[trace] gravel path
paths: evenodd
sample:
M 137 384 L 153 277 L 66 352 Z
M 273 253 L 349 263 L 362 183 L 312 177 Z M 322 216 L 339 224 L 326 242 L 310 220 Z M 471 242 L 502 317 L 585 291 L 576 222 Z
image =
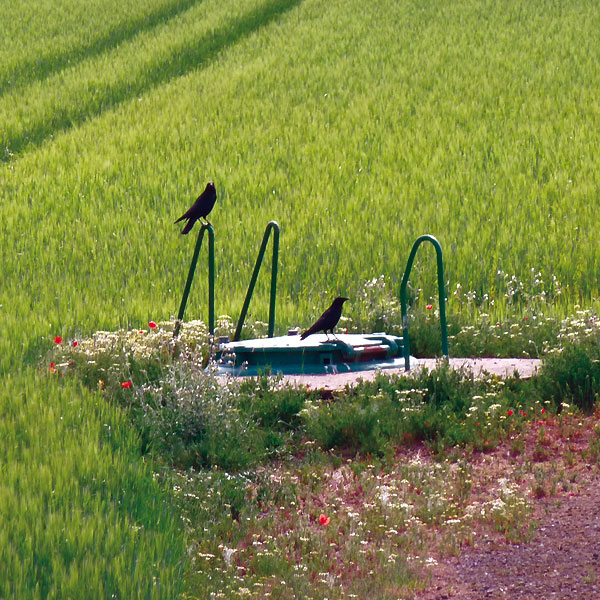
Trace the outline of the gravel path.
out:
M 427 591 L 417 595 L 418 600 L 443 600 L 450 599 L 473 600 L 501 599 L 522 600 L 600 600 L 600 483 L 595 481 L 577 495 L 567 497 L 560 506 L 556 506 L 556 499 L 550 499 L 539 508 L 543 513 L 539 519 L 541 525 L 534 539 L 528 544 L 510 545 L 500 548 L 467 549 L 457 558 L 452 558 L 436 567 L 431 585 Z

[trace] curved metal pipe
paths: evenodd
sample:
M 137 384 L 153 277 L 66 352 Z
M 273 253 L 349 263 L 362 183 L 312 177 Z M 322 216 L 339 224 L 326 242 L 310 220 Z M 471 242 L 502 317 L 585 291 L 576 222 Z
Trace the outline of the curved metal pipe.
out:
M 408 371 L 410 367 L 410 346 L 408 330 L 407 301 L 407 285 L 412 267 L 418 248 L 422 243 L 427 241 L 433 244 L 436 251 L 437 263 L 437 272 L 440 318 L 442 345 L 442 353 L 446 359 L 449 357 L 448 344 L 447 326 L 445 306 L 446 300 L 444 277 L 442 249 L 440 244 L 434 236 L 428 234 L 420 236 L 414 243 L 407 264 L 402 281 L 400 291 L 401 309 L 403 332 L 403 341 L 405 364 L 405 370 Z

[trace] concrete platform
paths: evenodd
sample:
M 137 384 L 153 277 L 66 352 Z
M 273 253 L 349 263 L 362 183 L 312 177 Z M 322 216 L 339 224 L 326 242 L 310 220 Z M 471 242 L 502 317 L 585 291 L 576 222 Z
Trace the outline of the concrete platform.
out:
M 541 359 L 519 359 L 479 358 L 475 359 L 461 358 L 450 358 L 450 366 L 456 369 L 465 368 L 473 372 L 476 377 L 484 371 L 503 378 L 512 377 L 516 371 L 521 378 L 530 378 L 541 366 Z M 341 391 L 348 385 L 353 385 L 362 380 L 369 381 L 374 379 L 378 371 L 363 371 L 334 374 L 310 375 L 283 375 L 283 382 L 301 386 L 308 386 L 312 389 L 327 391 Z M 431 371 L 436 365 L 439 359 L 418 359 L 418 366 L 410 371 L 408 375 L 415 374 L 421 369 L 426 368 Z M 382 372 L 387 375 L 394 374 L 403 375 L 407 374 L 404 368 L 398 369 L 386 369 Z

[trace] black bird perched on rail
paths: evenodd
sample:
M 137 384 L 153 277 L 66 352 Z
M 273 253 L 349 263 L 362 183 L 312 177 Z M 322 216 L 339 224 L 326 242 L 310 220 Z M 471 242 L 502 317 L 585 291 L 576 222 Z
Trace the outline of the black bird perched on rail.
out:
M 188 221 L 181 232 L 184 235 L 190 232 L 196 221 L 203 218 L 209 226 L 211 223 L 206 218 L 213 208 L 216 201 L 216 189 L 214 184 L 212 181 L 207 184 L 205 189 L 196 200 L 189 210 L 174 222 L 177 223 L 184 219 L 188 219 Z
M 342 297 L 337 297 L 330 306 L 310 328 L 301 335 L 301 339 L 303 340 L 310 335 L 322 331 L 327 335 L 328 330 L 334 335 L 334 329 L 341 317 L 343 303 L 348 300 L 348 298 Z

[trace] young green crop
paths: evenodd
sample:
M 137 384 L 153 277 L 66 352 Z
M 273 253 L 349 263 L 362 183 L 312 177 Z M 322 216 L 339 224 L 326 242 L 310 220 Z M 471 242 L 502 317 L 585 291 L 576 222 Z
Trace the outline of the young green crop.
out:
M 171 223 L 210 178 L 215 180 L 219 196 L 212 220 L 217 234 L 217 313 L 238 314 L 264 225 L 273 218 L 282 226 L 278 327 L 307 323 L 334 294 L 353 290 L 356 280 L 384 274 L 397 286 L 413 239 L 424 231 L 435 234 L 443 244 L 450 287 L 457 281 L 481 294 L 492 290 L 497 269 L 523 276 L 532 267 L 561 280 L 567 302 L 588 301 L 598 293 L 598 261 L 593 226 L 598 177 L 592 157 L 600 141 L 593 46 L 574 42 L 591 38 L 600 17 L 594 5 L 541 6 L 510 2 L 500 10 L 475 1 L 424 4 L 375 2 L 359 9 L 352 3 L 278 1 L 239 6 L 236 13 L 207 2 L 31 85 L 31 113 L 10 92 L 1 99 L 8 149 L 13 139 L 22 150 L 2 166 L 3 275 L 2 302 L 9 339 L 22 330 L 25 351 L 56 331 L 93 330 L 175 314 L 194 240 L 181 237 Z M 188 310 L 191 318 L 205 312 L 206 284 L 201 265 Z M 424 249 L 414 281 L 432 291 L 433 261 Z M 258 317 L 266 313 L 267 277 L 261 277 L 253 309 Z
M 83 4 L 75 0 L 56 1 L 52 0 L 40 0 L 33 9 L 26 0 L 16 0 L 2 4 L 3 19 L 0 23 L 0 32 L 3 42 L 0 52 L 0 88 L 2 92 L 23 86 L 37 80 L 42 80 L 57 72 L 104 53 L 138 35 L 174 18 L 194 5 L 196 0 L 157 0 L 150 5 L 139 0 L 91 0 Z
M 179 593 L 184 562 L 184 549 L 180 525 L 168 498 L 153 479 L 151 470 L 139 458 L 139 439 L 118 411 L 78 385 L 70 383 L 59 385 L 26 371 L 20 375 L 5 377 L 0 390 L 0 467 L 2 474 L 0 489 L 0 596 L 4 598 L 105 598 L 110 597 L 172 599 Z

